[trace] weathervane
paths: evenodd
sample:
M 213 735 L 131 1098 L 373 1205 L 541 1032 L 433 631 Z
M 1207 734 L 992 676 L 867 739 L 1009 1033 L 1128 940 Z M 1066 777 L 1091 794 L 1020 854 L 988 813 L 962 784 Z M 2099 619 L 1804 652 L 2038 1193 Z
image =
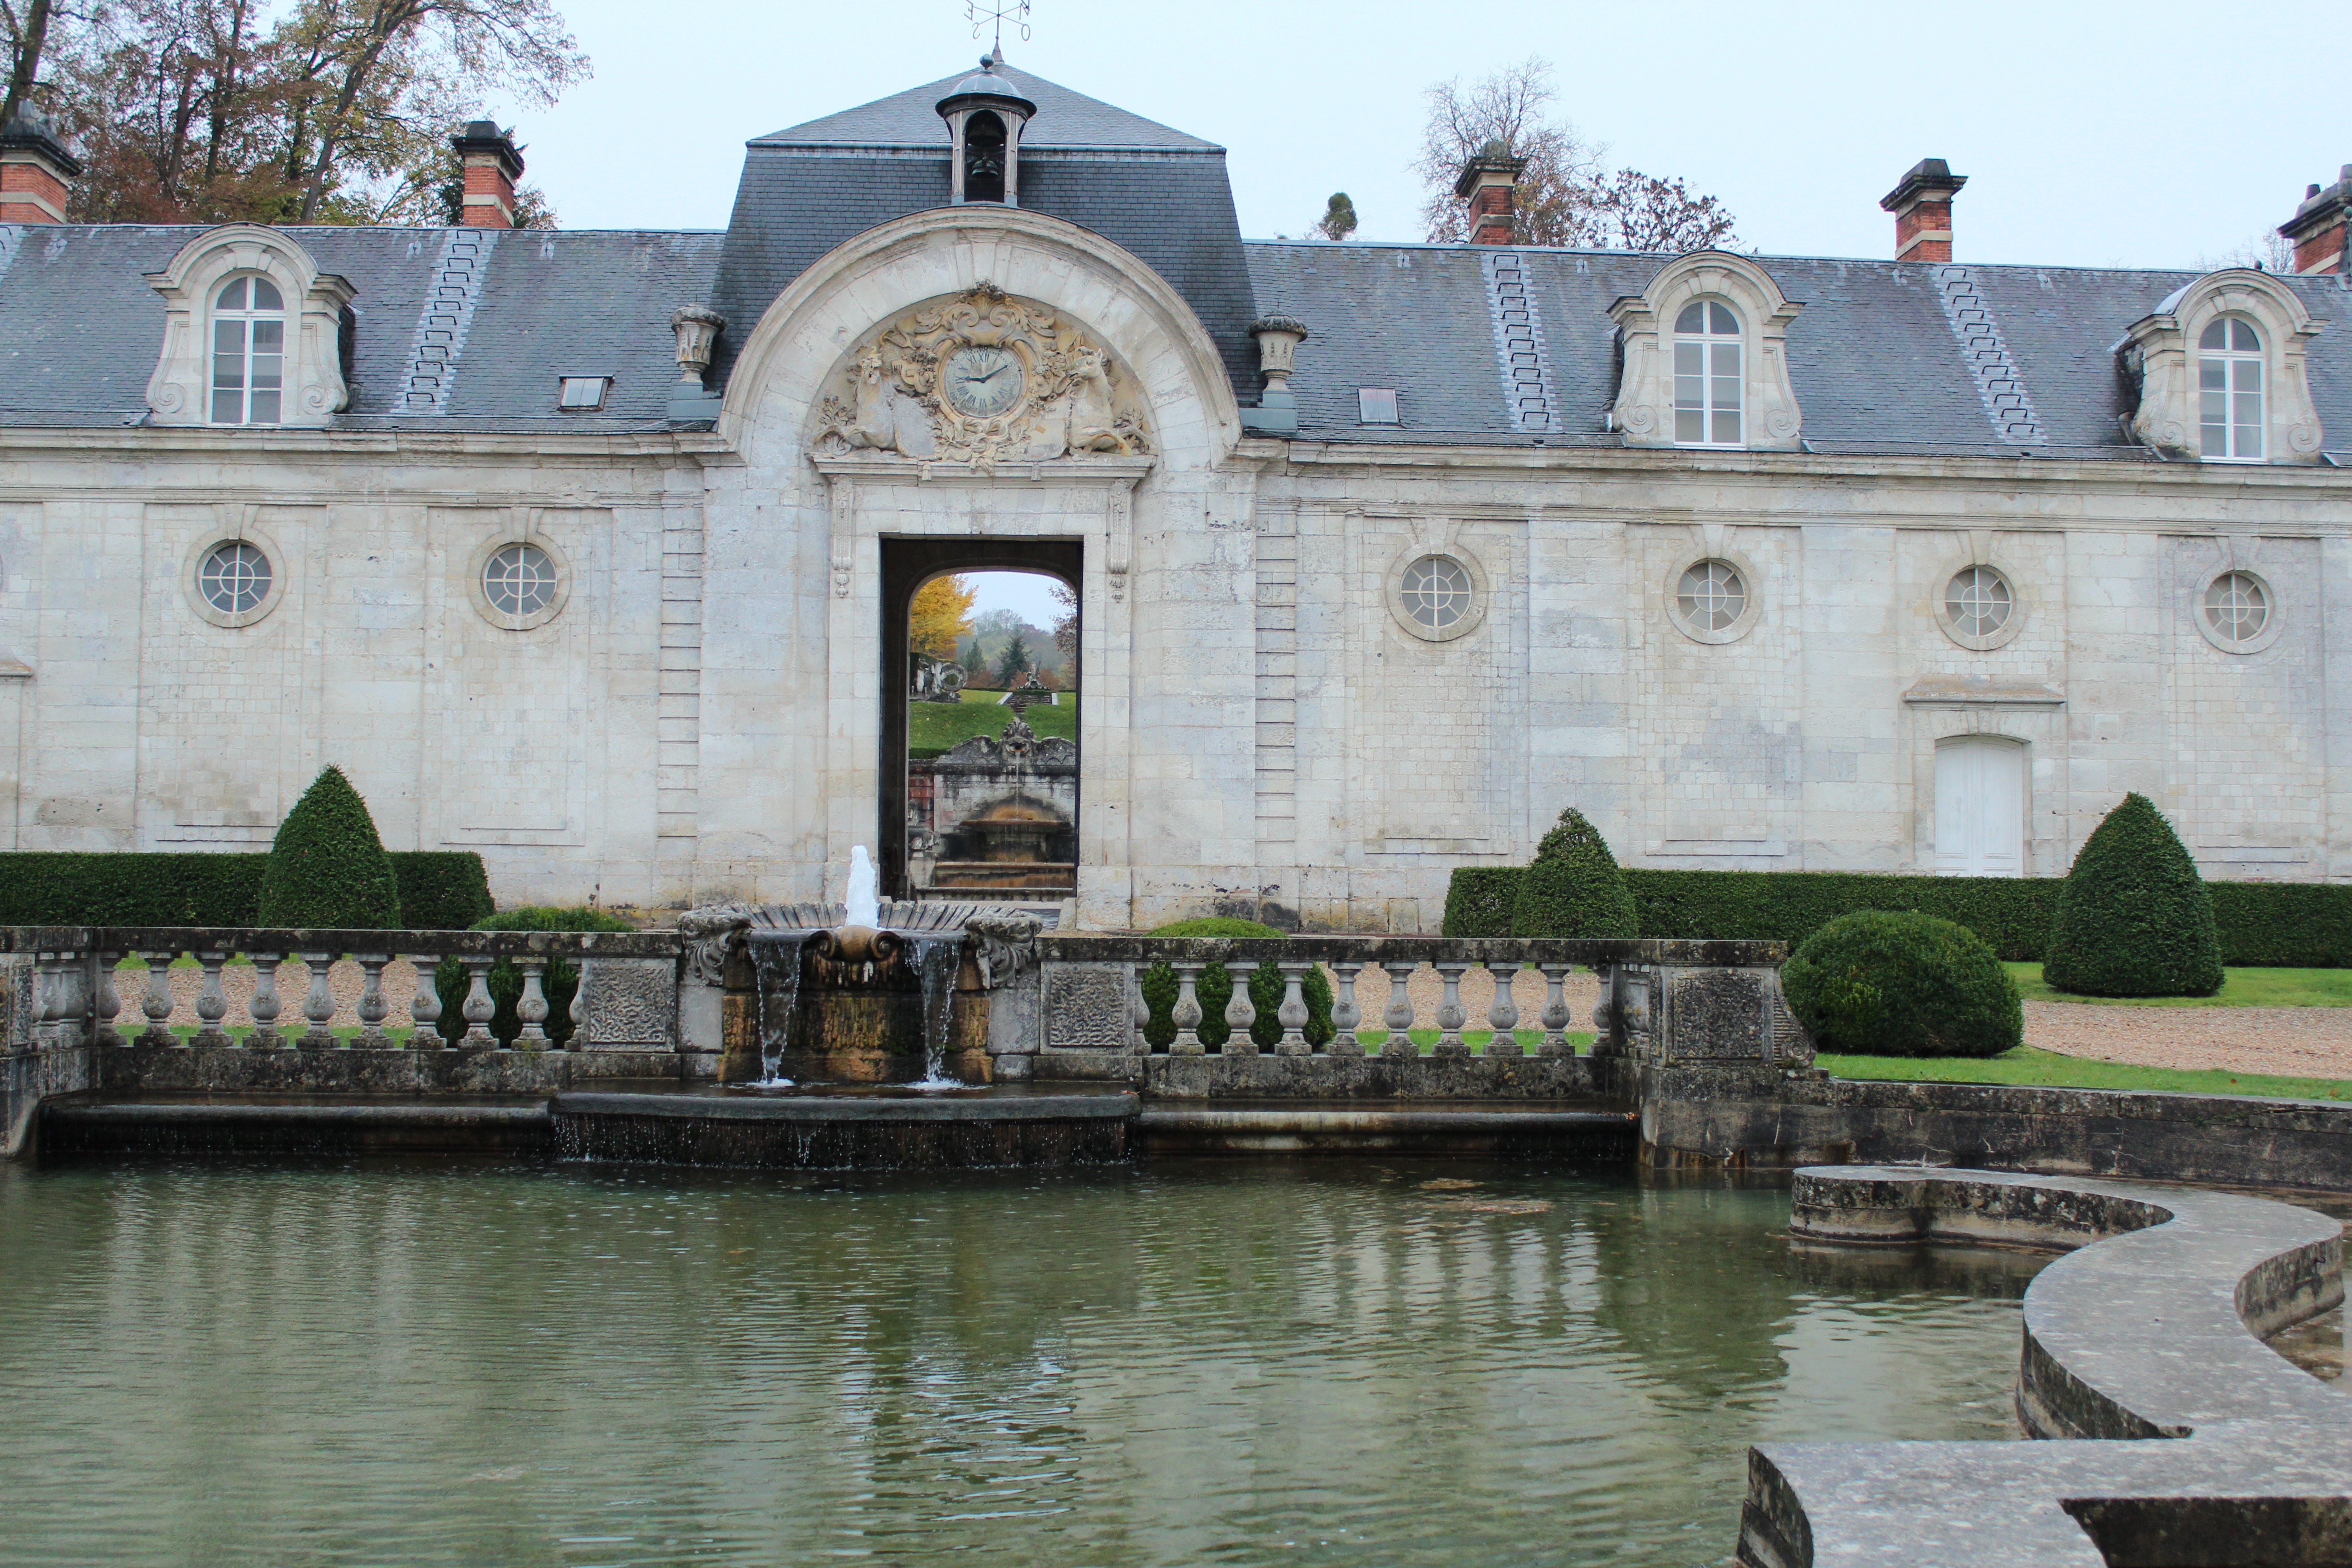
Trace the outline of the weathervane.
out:
M 1013 0 L 1009 5 L 1001 0 L 967 0 L 967 18 L 972 23 L 972 37 L 980 37 L 983 27 L 992 24 L 994 30 L 994 53 L 998 58 L 1002 58 L 1002 31 L 1006 21 L 1011 20 L 1018 29 L 1020 41 L 1030 41 L 1031 30 L 1028 16 L 1031 0 Z

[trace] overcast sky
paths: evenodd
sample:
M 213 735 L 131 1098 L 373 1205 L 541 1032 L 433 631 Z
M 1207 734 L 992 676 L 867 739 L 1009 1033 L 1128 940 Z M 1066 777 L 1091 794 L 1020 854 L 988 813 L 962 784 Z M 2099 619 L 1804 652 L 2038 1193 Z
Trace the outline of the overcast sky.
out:
M 2352 39 L 2352 4 L 2067 0 L 2021 5 L 1770 4 L 1323 0 L 1035 0 L 1030 40 L 1006 37 L 1008 59 L 1058 83 L 1225 145 L 1244 236 L 1298 235 L 1337 188 L 1354 196 L 1364 239 L 1420 240 L 1415 158 L 1428 85 L 1542 54 L 1557 65 L 1563 112 L 1619 163 L 1684 179 L 1732 208 L 1741 246 L 1771 253 L 1887 257 L 1893 223 L 1875 203 L 1919 157 L 1940 156 L 1971 181 L 1955 212 L 1959 260 L 2183 267 L 2231 252 L 2290 216 L 2307 182 L 2331 183 L 2352 153 L 2352 116 L 2335 72 Z M 827 5 L 763 0 L 559 0 L 597 73 L 551 110 L 493 106 L 527 143 L 530 177 L 547 189 L 565 227 L 724 227 L 746 140 L 961 70 L 980 53 L 960 0 L 867 0 Z

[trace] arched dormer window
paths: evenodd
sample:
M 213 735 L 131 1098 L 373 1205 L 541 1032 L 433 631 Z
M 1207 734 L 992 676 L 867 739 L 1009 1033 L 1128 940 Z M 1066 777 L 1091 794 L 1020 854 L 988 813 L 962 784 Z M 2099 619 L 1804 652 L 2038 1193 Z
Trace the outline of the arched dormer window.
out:
M 2137 385 L 2137 405 L 2129 417 L 2130 433 L 2137 440 L 2170 456 L 2222 462 L 2318 462 L 2323 433 L 2305 375 L 2307 342 L 2324 325 L 2312 320 L 2296 289 L 2276 276 L 2251 268 L 2232 268 L 2207 275 L 2185 285 L 2129 327 L 2119 347 L 2125 371 Z
M 1623 349 L 1620 381 L 1609 421 L 1628 446 L 1791 450 L 1799 447 L 1801 418 L 1787 373 L 1786 333 L 1801 305 L 1787 299 L 1770 275 L 1748 258 L 1718 251 L 1698 251 L 1678 258 L 1661 269 L 1643 294 L 1618 299 L 1610 308 Z
M 1675 340 L 1675 444 L 1688 446 L 1737 447 L 1742 446 L 1742 330 L 1736 313 L 1719 300 L 1692 300 L 1677 313 Z
M 292 237 L 264 226 L 240 224 L 216 228 L 189 242 L 163 271 L 147 276 L 165 304 L 163 342 L 147 393 L 153 421 L 159 425 L 255 427 L 320 427 L 350 403 L 341 352 L 342 321 L 355 292 L 347 279 L 323 271 Z
M 218 425 L 276 425 L 280 423 L 286 327 L 283 295 L 267 277 L 237 276 L 215 291 L 211 316 L 211 423 Z
M 2263 360 L 2261 337 L 2252 324 L 2238 317 L 2219 317 L 2207 325 L 2200 336 L 2199 363 L 2200 454 L 2209 460 L 2260 461 L 2264 456 Z

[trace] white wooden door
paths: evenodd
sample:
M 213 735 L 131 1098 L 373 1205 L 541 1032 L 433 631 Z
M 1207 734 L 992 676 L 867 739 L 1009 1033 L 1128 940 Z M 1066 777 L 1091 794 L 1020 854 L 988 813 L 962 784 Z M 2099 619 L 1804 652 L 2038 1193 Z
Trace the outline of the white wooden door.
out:
M 2025 793 L 2025 746 L 1995 737 L 1965 737 L 1943 742 L 1937 749 L 1936 776 L 1936 869 L 1938 874 L 2001 877 L 2021 876 Z

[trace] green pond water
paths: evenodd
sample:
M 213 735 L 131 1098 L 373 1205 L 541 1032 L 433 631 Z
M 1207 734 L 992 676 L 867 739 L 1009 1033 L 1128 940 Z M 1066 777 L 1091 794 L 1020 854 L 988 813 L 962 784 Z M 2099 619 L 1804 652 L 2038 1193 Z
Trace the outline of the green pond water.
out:
M 1784 1237 L 1786 1194 L 1461 1163 L 1158 1163 L 1138 1173 L 829 1180 L 562 1165 L 0 1167 L 0 1558 L 12 1564 L 818 1563 L 1573 1565 L 1720 1563 L 1733 1548 L 1748 1444 L 1763 1439 L 2009 1438 L 2020 1295 L 2041 1259 L 2009 1253 L 1796 1250 Z

